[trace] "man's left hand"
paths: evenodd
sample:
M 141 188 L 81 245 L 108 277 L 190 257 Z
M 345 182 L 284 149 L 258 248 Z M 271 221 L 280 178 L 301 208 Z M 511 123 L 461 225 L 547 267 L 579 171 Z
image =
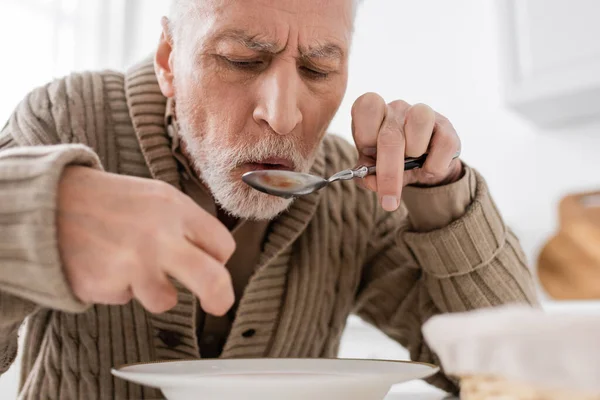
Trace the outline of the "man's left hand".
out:
M 387 211 L 394 211 L 399 207 L 402 190 L 405 185 L 436 186 L 456 182 L 463 175 L 463 167 L 461 161 L 455 157 L 460 151 L 460 140 L 454 128 L 448 119 L 424 104 L 411 105 L 404 101 L 398 100 L 387 104 L 382 97 L 374 93 L 366 93 L 357 99 L 352 108 L 352 132 L 359 154 L 359 165 L 377 165 L 377 175 L 366 177 L 363 182 L 365 187 L 377 193 L 382 207 Z M 404 157 L 419 157 L 428 152 L 427 158 L 422 168 L 404 171 Z

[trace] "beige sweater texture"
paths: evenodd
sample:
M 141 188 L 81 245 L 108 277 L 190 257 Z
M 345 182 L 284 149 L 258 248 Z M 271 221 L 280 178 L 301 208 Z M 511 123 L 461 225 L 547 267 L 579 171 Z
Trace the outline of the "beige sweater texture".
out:
M 164 124 L 166 101 L 158 87 L 151 62 L 143 62 L 124 74 L 109 71 L 74 74 L 33 91 L 23 100 L 0 135 L 0 374 L 8 369 L 16 357 L 19 327 L 27 320 L 20 388 L 20 399 L 159 399 L 161 392 L 113 378 L 110 368 L 130 363 L 199 358 L 196 328 L 197 300 L 179 283 L 179 303 L 173 310 L 156 316 L 147 312 L 135 300 L 124 306 L 84 305 L 75 298 L 62 271 L 55 226 L 57 187 L 63 169 L 70 165 L 84 165 L 116 173 L 162 180 L 179 188 L 179 176 Z M 335 357 L 348 314 L 355 313 L 409 349 L 413 361 L 438 362 L 424 341 L 420 325 L 434 314 L 461 311 L 513 302 L 536 302 L 534 286 L 517 238 L 505 225 L 488 192 L 485 182 L 474 170 L 470 170 L 468 183 L 474 197 L 465 214 L 444 228 L 419 233 L 410 218 L 411 208 L 388 214 L 378 206 L 375 196 L 347 182 L 296 200 L 292 207 L 275 221 L 268 233 L 258 266 L 245 291 L 222 356 L 226 358 L 279 357 Z M 340 138 L 327 135 L 311 172 L 325 176 L 353 165 L 357 157 L 352 146 Z M 457 386 L 440 373 L 429 381 L 453 392 Z M 243 335 L 252 328 L 254 335 Z

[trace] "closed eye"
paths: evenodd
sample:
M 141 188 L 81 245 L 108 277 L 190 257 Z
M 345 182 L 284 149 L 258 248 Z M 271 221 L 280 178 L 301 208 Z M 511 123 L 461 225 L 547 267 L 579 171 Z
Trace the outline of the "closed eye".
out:
M 264 62 L 261 60 L 236 60 L 225 58 L 223 59 L 231 66 L 237 69 L 251 71 L 259 69 L 263 66 Z
M 304 66 L 300 66 L 300 71 L 306 76 L 311 79 L 318 80 L 322 79 L 326 79 L 329 75 L 329 73 L 317 70 L 313 68 Z

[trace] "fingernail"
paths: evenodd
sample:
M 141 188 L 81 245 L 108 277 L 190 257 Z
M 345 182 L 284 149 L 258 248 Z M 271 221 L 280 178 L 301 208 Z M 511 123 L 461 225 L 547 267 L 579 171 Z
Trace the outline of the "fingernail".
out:
M 391 212 L 391 211 L 395 211 L 398 207 L 398 201 L 396 197 L 394 196 L 387 195 L 382 197 L 382 206 L 384 210 Z
M 372 147 L 370 148 L 366 148 L 362 150 L 362 153 L 366 156 L 373 156 L 377 154 L 377 149 Z

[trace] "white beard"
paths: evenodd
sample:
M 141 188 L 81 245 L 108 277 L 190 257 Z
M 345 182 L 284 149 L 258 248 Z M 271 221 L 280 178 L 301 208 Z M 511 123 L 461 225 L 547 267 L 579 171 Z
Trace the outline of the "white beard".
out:
M 243 164 L 257 162 L 273 157 L 289 159 L 294 163 L 294 170 L 301 172 L 308 172 L 314 160 L 314 155 L 308 159 L 303 156 L 291 138 L 270 133 L 251 145 L 247 144 L 241 144 L 234 147 L 225 147 L 216 140 L 203 137 L 195 137 L 190 134 L 191 130 L 185 119 L 180 118 L 178 122 L 180 127 L 179 134 L 195 171 L 199 173 L 202 180 L 211 192 L 216 202 L 224 211 L 237 218 L 255 220 L 271 220 L 286 210 L 292 203 L 294 199 L 285 199 L 273 196 L 257 191 L 241 181 L 240 176 L 234 176 L 234 171 Z

